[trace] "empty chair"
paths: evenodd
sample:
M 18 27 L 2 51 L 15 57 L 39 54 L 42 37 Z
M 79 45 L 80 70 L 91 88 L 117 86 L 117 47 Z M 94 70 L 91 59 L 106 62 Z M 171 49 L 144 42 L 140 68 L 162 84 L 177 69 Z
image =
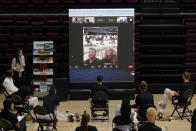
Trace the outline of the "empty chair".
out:
M 139 0 L 126 0 L 127 3 L 135 3 L 139 2 Z
M 0 39 L 0 47 L 5 47 L 9 45 L 9 41 L 6 39 Z
M 74 0 L 64 0 L 64 3 L 68 3 L 66 4 L 72 3 L 76 3 L 76 1 Z
M 51 4 L 58 4 L 62 1 L 60 0 L 48 0 L 48 3 Z
M 13 24 L 13 16 L 0 16 L 0 25 L 9 25 Z
M 17 4 L 18 3 L 21 4 L 25 4 L 29 2 L 28 0 L 15 0 Z
M 6 49 L 5 54 L 6 56 L 11 57 L 15 56 L 15 49 Z
M 46 35 L 53 36 L 58 36 L 59 34 L 58 30 L 52 29 L 48 29 L 46 33 Z
M 90 3 L 92 1 L 90 0 L 79 0 L 81 4 L 82 3 Z
M 32 3 L 35 4 L 39 4 L 44 3 L 45 0 L 32 0 Z
M 196 22 L 196 18 L 184 18 L 184 24 L 187 25 L 196 25 L 195 20 Z
M 68 24 L 69 22 L 69 17 L 67 16 L 62 16 L 62 20 L 63 24 Z
M 15 36 L 26 36 L 27 35 L 27 31 L 24 29 L 15 29 Z
M 14 0 L 0 0 L 0 4 L 13 4 L 14 2 Z
M 29 17 L 27 16 L 15 16 L 15 21 L 16 25 L 24 25 L 29 24 Z
M 33 47 L 33 41 L 35 40 L 32 39 L 28 39 L 27 44 L 32 47 Z
M 59 20 L 60 16 L 47 16 L 46 19 L 46 23 L 49 24 L 59 24 L 60 20 L 60 18 Z
M 196 1 L 194 0 L 183 0 L 184 3 L 194 3 Z
M 32 29 L 31 32 L 31 36 L 42 36 L 43 34 L 43 30 L 41 29 Z
M 110 0 L 111 3 L 120 3 L 124 0 Z
M 17 46 L 24 46 L 25 44 L 25 40 L 23 39 L 15 39 L 12 41 L 12 45 Z
M 14 125 L 9 121 L 3 118 L 1 118 L 0 121 L 0 131 L 9 130 L 7 131 L 14 130 L 15 130 Z
M 0 36 L 10 36 L 11 34 L 11 30 L 7 29 L 0 29 Z
M 106 3 L 108 1 L 106 0 L 95 0 L 95 3 Z
M 31 16 L 31 24 L 34 25 L 43 25 L 44 23 L 44 16 Z

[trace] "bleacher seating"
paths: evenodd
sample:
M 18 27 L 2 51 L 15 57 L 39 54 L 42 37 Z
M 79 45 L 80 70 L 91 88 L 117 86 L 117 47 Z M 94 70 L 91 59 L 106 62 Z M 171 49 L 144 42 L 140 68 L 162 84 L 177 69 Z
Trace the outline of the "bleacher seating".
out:
M 196 72 L 195 68 L 196 58 L 195 60 L 196 42 L 196 28 L 195 30 L 196 16 L 184 13 L 196 8 L 189 8 L 195 6 L 195 0 L 182 0 L 182 3 L 179 3 L 180 6 L 174 6 L 171 4 L 168 8 L 172 7 L 180 8 L 181 13 L 177 13 L 173 16 L 165 14 L 164 17 L 160 14 L 165 12 L 165 6 L 160 6 L 160 4 L 153 4 L 153 0 L 146 0 L 146 5 L 144 0 L 0 0 L 0 6 L 2 15 L 0 15 L 0 56 L 2 64 L 5 62 L 11 63 L 11 59 L 15 54 L 15 48 L 23 48 L 25 55 L 29 57 L 32 55 L 32 47 L 33 41 L 40 40 L 53 40 L 55 44 L 55 49 L 57 53 L 57 56 L 63 56 L 64 62 L 57 65 L 57 73 L 61 74 L 64 72 L 63 76 L 68 76 L 68 60 L 69 56 L 68 52 L 69 46 L 69 24 L 69 18 L 67 14 L 67 8 L 87 7 L 90 8 L 98 5 L 110 8 L 125 7 L 135 8 L 136 15 L 135 20 L 135 76 L 136 84 L 141 80 L 147 80 L 152 87 L 152 90 L 158 86 L 160 86 L 160 90 L 170 85 L 163 82 L 167 82 L 168 77 L 173 78 L 178 77 L 177 81 L 168 81 L 172 84 L 177 85 L 181 80 L 180 74 L 185 70 L 189 71 L 194 74 Z M 10 12 L 5 16 L 5 9 L 10 10 Z M 196 80 L 196 76 L 193 74 L 193 84 Z M 35 14 L 34 11 L 39 12 L 42 14 Z M 155 14 L 151 14 L 152 10 L 153 10 Z M 175 4 L 177 0 L 173 0 Z M 59 63 L 62 61 L 57 59 Z M 13 14 L 8 14 L 12 11 Z M 29 64 L 32 61 L 28 60 Z M 30 13 L 31 10 L 34 13 Z M 56 13 L 59 15 L 54 15 Z

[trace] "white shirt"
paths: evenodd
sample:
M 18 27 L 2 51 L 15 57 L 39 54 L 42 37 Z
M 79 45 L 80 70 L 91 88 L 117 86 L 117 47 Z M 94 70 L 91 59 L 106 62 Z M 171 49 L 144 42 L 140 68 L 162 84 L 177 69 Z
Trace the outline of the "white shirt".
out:
M 8 93 L 10 95 L 16 92 L 18 92 L 18 88 L 14 85 L 13 80 L 14 79 L 10 78 L 6 77 L 4 80 L 3 85 L 6 90 Z
M 24 70 L 25 62 L 25 58 L 23 54 L 20 58 L 19 56 L 19 59 L 20 63 L 18 63 L 16 62 L 16 58 L 13 58 L 11 65 L 11 66 L 14 71 L 23 72 Z M 20 69 L 17 69 L 18 68 Z

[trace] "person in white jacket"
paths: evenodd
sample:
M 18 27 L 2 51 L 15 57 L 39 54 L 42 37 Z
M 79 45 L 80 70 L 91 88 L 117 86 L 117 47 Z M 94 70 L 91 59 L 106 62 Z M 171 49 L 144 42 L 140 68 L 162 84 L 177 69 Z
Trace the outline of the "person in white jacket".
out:
M 19 90 L 14 84 L 13 79 L 14 73 L 12 69 L 8 69 L 10 70 L 7 70 L 6 74 L 6 78 L 4 80 L 3 85 L 5 89 L 8 94 L 5 95 L 11 95 L 15 93 L 17 94 Z M 36 107 L 35 106 L 39 105 L 39 102 L 37 97 L 31 97 L 33 96 L 29 97 L 28 101 L 30 106 Z
M 9 69 L 11 70 L 7 70 L 6 74 L 6 78 L 4 80 L 3 85 L 8 94 L 5 95 L 11 95 L 16 92 L 18 92 L 18 88 L 14 85 L 13 80 L 14 73 L 13 70 Z
M 25 62 L 25 58 L 21 49 L 17 49 L 16 51 L 16 55 L 12 60 L 11 67 L 14 72 L 13 80 L 15 85 L 16 85 L 19 89 L 22 84 L 24 80 L 24 77 L 25 65 L 26 67 Z

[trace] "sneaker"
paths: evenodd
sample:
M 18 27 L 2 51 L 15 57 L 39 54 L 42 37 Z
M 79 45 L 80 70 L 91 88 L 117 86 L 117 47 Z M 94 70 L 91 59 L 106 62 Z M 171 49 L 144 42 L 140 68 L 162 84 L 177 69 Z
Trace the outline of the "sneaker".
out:
M 162 107 L 162 103 L 160 102 L 158 102 L 158 104 L 161 108 Z
M 172 102 L 176 104 L 179 102 L 179 101 L 177 99 Z
M 159 112 L 158 115 L 157 115 L 159 120 L 161 120 L 163 117 L 163 113 Z

